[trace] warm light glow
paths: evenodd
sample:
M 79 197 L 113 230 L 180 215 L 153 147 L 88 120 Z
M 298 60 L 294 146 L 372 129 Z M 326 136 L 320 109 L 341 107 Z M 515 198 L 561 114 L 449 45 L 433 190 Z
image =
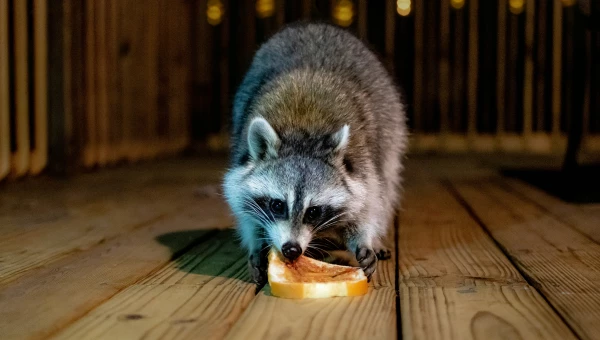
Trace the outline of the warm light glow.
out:
M 223 15 L 224 15 L 224 9 L 223 5 L 220 0 L 208 0 L 206 13 L 207 17 L 207 20 L 209 24 L 215 26 L 221 23 Z
M 568 7 L 572 6 L 576 4 L 576 0 L 562 0 L 562 3 L 564 7 Z
M 410 14 L 411 10 L 411 0 L 397 0 L 397 13 L 401 16 L 407 16 Z
M 456 9 L 460 9 L 464 7 L 465 3 L 465 1 L 463 0 L 450 0 L 450 4 L 452 8 Z
M 354 13 L 354 5 L 352 1 L 348 0 L 338 0 L 333 10 L 333 18 L 335 23 L 340 26 L 346 27 L 350 25 L 353 21 Z
M 525 1 L 526 0 L 509 0 L 509 9 L 511 13 L 517 15 L 523 12 Z
M 270 17 L 274 14 L 275 10 L 275 7 L 274 0 L 257 0 L 256 3 L 256 12 L 258 17 L 262 19 Z

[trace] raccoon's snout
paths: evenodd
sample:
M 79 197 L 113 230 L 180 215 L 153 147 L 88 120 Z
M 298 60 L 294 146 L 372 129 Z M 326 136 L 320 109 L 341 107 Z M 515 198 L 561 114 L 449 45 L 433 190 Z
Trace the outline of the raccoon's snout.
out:
M 285 258 L 291 261 L 292 261 L 296 259 L 302 254 L 301 246 L 297 243 L 291 242 L 286 242 L 282 247 L 282 252 Z

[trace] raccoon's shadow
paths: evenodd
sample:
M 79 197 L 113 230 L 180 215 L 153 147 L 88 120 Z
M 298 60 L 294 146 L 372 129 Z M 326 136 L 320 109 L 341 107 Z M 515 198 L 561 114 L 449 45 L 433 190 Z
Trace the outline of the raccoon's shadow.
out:
M 173 232 L 160 235 L 156 237 L 156 241 L 170 249 L 171 253 L 171 266 L 187 274 L 178 280 L 191 281 L 195 284 L 203 284 L 215 279 L 224 278 L 251 283 L 247 266 L 247 256 L 240 246 L 232 229 L 225 230 L 193 230 Z

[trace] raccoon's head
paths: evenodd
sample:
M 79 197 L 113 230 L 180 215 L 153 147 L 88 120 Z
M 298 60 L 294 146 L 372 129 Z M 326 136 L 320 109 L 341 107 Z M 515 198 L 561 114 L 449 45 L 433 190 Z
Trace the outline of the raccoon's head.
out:
M 253 249 L 252 242 L 260 239 L 281 252 L 286 258 L 293 260 L 309 249 L 319 251 L 317 246 L 311 243 L 317 234 L 329 228 L 341 225 L 351 219 L 353 213 L 362 208 L 362 202 L 353 198 L 364 196 L 362 187 L 350 179 L 344 163 L 344 156 L 349 138 L 349 128 L 346 124 L 334 132 L 317 137 L 297 136 L 296 140 L 291 136 L 282 139 L 265 119 L 258 117 L 251 121 L 247 134 L 247 149 L 250 157 L 246 164 L 230 171 L 225 178 L 225 195 L 239 221 L 242 240 L 248 248 Z

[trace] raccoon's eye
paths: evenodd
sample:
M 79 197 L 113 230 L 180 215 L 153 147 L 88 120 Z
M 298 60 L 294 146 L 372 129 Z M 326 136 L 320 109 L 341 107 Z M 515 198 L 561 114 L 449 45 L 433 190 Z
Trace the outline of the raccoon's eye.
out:
M 307 208 L 304 218 L 307 223 L 315 222 L 317 221 L 321 218 L 322 214 L 322 208 L 317 206 L 313 207 Z
M 271 211 L 276 215 L 283 215 L 285 211 L 285 206 L 284 202 L 280 200 L 275 199 L 271 201 L 270 206 Z

